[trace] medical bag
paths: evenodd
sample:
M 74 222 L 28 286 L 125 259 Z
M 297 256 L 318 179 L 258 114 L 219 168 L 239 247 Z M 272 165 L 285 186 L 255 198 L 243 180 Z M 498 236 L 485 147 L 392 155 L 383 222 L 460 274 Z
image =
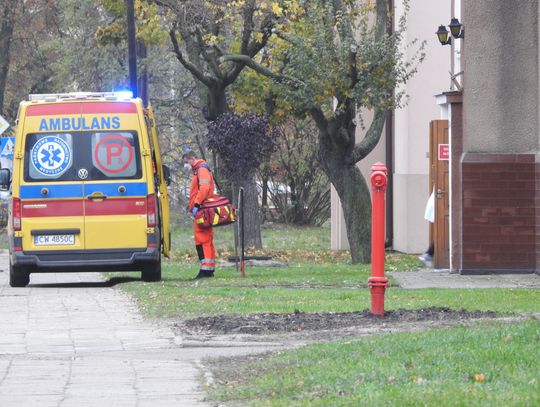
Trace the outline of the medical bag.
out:
M 203 228 L 207 228 L 227 225 L 235 222 L 237 218 L 236 208 L 232 204 L 228 198 L 216 194 L 214 197 L 208 199 L 201 204 L 199 209 L 196 214 L 195 219 L 196 224 Z

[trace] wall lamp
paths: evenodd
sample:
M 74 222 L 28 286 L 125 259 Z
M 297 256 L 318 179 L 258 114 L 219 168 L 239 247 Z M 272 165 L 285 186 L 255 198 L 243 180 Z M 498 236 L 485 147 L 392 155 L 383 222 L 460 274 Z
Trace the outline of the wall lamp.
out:
M 449 32 L 444 25 L 440 25 L 436 33 L 437 36 L 441 45 L 447 45 L 451 44 L 451 38 L 449 37 L 449 33 L 456 39 L 460 38 L 464 38 L 464 29 L 462 25 L 457 18 L 452 18 L 450 23 L 448 26 L 450 30 Z

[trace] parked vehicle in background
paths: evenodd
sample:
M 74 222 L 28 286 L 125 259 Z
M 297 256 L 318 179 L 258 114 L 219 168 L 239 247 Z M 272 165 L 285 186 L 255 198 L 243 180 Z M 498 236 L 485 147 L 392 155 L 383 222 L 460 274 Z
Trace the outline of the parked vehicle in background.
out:
M 162 165 L 152 108 L 143 108 L 142 101 L 123 93 L 89 93 L 30 95 L 29 101 L 20 102 L 11 186 L 12 196 L 8 222 L 10 285 L 16 287 L 28 285 L 30 274 L 36 272 L 107 271 L 140 270 L 144 281 L 157 281 L 161 279 L 161 253 L 168 257 L 170 244 L 167 184 L 168 170 Z M 10 170 L 0 168 L 0 186 L 5 190 L 10 188 Z

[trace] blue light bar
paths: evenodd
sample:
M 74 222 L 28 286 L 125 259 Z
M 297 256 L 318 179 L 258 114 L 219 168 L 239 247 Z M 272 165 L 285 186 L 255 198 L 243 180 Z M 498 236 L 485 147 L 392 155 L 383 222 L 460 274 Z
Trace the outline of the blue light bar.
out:
M 115 91 L 114 93 L 117 97 L 119 99 L 129 99 L 133 98 L 133 92 L 131 91 L 121 90 L 123 91 Z

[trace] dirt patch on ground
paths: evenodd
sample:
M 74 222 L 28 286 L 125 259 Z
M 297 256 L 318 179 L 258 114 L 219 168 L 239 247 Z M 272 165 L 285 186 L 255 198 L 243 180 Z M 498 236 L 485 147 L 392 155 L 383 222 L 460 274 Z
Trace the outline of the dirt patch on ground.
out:
M 450 322 L 457 323 L 475 319 L 495 318 L 499 315 L 492 311 L 480 311 L 454 310 L 442 307 L 432 307 L 423 309 L 387 311 L 384 317 L 373 316 L 369 310 L 354 312 L 332 313 L 311 313 L 297 312 L 289 314 L 270 313 L 245 315 L 226 315 L 191 319 L 175 324 L 176 329 L 190 334 L 215 335 L 247 334 L 252 335 L 264 335 L 284 333 L 295 333 L 311 331 L 330 331 L 353 327 L 372 328 L 387 328 L 392 325 L 414 324 L 425 322 L 433 322 L 437 325 L 446 325 Z
M 274 313 L 243 315 L 235 315 L 195 318 L 175 323 L 174 327 L 184 340 L 184 346 L 204 346 L 212 348 L 213 356 L 203 360 L 201 365 L 205 371 L 205 380 L 208 385 L 217 383 L 225 385 L 237 382 L 239 378 L 255 376 L 261 372 L 250 362 L 267 358 L 280 351 L 310 344 L 339 340 L 354 340 L 368 336 L 401 332 L 420 332 L 425 330 L 446 328 L 458 325 L 474 327 L 495 323 L 511 324 L 530 316 L 514 314 L 502 315 L 493 311 L 480 311 L 454 310 L 443 307 L 432 307 L 423 309 L 386 311 L 384 318 L 373 316 L 369 310 L 339 313 L 311 313 L 297 312 L 289 314 L 278 314 Z M 233 356 L 221 356 L 219 350 L 224 347 L 242 347 L 244 354 Z M 225 406 L 230 404 L 218 404 Z

